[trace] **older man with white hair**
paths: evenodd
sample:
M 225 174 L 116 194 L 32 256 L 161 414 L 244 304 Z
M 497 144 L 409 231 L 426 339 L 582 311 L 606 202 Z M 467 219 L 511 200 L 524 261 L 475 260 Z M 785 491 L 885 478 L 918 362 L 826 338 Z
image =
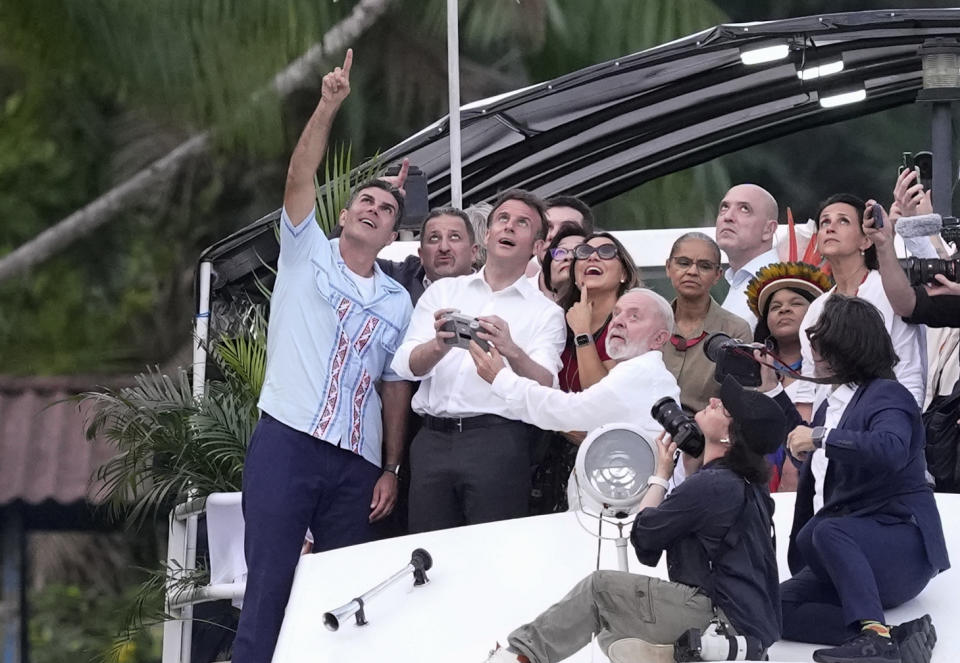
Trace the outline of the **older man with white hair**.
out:
M 487 354 L 473 341 L 470 350 L 480 377 L 491 383 L 494 394 L 509 402 L 516 417 L 545 430 L 570 431 L 589 431 L 609 423 L 623 423 L 636 425 L 653 439 L 663 430 L 650 414 L 655 401 L 669 396 L 679 403 L 680 393 L 675 377 L 665 368 L 660 349 L 670 336 L 674 323 L 672 307 L 664 298 L 649 289 L 635 288 L 623 294 L 616 303 L 606 339 L 608 355 L 618 363 L 599 382 L 581 392 L 565 392 L 540 385 L 536 381 L 519 376 L 507 366 L 494 347 Z

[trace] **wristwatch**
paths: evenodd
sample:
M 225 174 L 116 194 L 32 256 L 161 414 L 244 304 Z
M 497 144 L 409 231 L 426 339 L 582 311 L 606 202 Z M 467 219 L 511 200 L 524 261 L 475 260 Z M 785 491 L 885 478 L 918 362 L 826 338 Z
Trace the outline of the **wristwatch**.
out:
M 574 343 L 577 348 L 584 347 L 592 343 L 593 339 L 591 334 L 577 334 L 574 338 Z
M 811 435 L 811 439 L 813 444 L 815 448 L 822 448 L 823 443 L 826 432 L 825 427 L 821 426 L 817 426 L 812 429 Z
M 382 467 L 384 472 L 388 472 L 393 474 L 399 478 L 400 464 L 386 464 Z

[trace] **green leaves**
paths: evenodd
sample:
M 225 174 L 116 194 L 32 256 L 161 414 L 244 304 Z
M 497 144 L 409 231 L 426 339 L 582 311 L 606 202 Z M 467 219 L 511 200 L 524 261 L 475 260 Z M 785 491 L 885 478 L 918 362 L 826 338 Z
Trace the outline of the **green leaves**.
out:
M 97 479 L 103 482 L 102 495 L 114 514 L 136 527 L 149 518 L 162 517 L 191 490 L 203 495 L 240 490 L 242 469 L 246 446 L 258 419 L 257 400 L 263 382 L 266 363 L 265 325 L 260 315 L 258 325 L 247 334 L 221 339 L 211 344 L 211 355 L 223 373 L 223 379 L 208 380 L 205 396 L 195 400 L 187 371 L 180 369 L 172 377 L 153 369 L 137 376 L 133 387 L 81 394 L 80 399 L 92 408 L 86 436 L 102 436 L 115 445 L 118 453 L 98 471 Z
M 314 178 L 316 192 L 317 222 L 326 234 L 330 235 L 339 223 L 339 212 L 346 207 L 355 185 L 370 180 L 377 176 L 380 165 L 380 161 L 376 153 L 362 169 L 352 176 L 352 144 L 340 144 L 337 148 L 329 147 L 324 164 L 324 184 L 320 184 L 318 177 Z

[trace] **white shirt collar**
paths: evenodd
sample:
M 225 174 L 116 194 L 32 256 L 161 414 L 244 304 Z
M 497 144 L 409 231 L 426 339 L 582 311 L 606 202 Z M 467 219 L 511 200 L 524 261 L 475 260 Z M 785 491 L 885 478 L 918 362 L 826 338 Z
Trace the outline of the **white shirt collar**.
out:
M 735 280 L 737 276 L 747 273 L 752 277 L 756 275 L 756 272 L 767 265 L 781 261 L 777 252 L 773 247 L 765 252 L 755 257 L 742 266 L 736 273 L 732 268 L 728 268 L 724 275 L 727 281 L 731 282 Z

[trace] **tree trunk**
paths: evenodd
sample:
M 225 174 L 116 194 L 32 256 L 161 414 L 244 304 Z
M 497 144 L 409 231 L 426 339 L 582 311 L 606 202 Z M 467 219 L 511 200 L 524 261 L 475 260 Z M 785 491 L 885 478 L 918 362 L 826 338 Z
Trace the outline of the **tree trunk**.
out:
M 164 156 L 0 259 L 0 281 L 17 276 L 104 224 L 119 212 L 139 200 L 161 183 L 178 172 L 186 163 L 209 150 L 210 131 L 205 131 L 188 139 Z M 393 0 L 360 0 L 350 15 L 326 32 L 321 41 L 276 75 L 269 86 L 282 97 L 287 96 L 311 77 L 325 60 L 335 54 L 339 55 L 381 16 Z M 268 91 L 262 90 L 254 94 L 254 99 Z

